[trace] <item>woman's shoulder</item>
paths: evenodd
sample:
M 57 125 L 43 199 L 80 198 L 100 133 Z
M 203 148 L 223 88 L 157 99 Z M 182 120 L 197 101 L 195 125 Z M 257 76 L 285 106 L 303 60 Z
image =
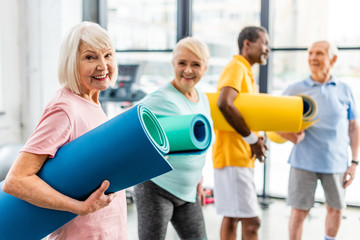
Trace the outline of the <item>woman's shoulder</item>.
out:
M 66 113 L 68 115 L 73 115 L 73 113 L 75 113 L 77 108 L 76 99 L 78 97 L 76 94 L 65 88 L 62 88 L 57 90 L 52 98 L 48 103 L 45 108 L 45 112 L 62 111 Z
M 166 84 L 155 91 L 151 93 L 144 98 L 143 102 L 155 101 L 162 101 L 160 102 L 170 101 L 177 97 L 177 92 L 175 91 L 173 86 L 169 83 Z
M 209 101 L 207 96 L 206 93 L 197 88 L 196 88 L 199 98 L 199 103 L 209 105 Z
M 177 113 L 178 111 L 178 103 L 177 98 L 178 98 L 176 93 L 172 88 L 172 84 L 168 83 L 152 93 L 145 97 L 141 102 L 149 108 L 154 114 L 159 115 L 172 115 L 172 113 Z

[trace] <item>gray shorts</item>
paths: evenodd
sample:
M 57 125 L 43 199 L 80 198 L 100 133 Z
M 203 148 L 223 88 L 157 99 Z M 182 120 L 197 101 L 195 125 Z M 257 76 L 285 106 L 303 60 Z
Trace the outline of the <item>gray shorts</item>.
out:
M 325 194 L 326 204 L 335 209 L 342 209 L 346 207 L 345 198 L 345 190 L 343 186 L 343 179 L 344 173 L 328 174 L 312 172 L 295 168 L 291 168 L 290 172 L 288 188 L 288 195 L 287 202 L 291 207 L 303 210 L 308 210 L 312 208 L 314 203 L 315 190 L 319 179 L 321 183 Z

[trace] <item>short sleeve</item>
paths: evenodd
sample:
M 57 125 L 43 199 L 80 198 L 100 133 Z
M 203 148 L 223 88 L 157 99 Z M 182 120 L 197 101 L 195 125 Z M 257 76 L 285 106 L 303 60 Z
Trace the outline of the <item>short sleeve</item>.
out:
M 349 120 L 353 120 L 357 118 L 358 116 L 358 114 L 356 110 L 356 106 L 352 91 L 351 90 L 349 86 L 348 90 L 349 100 L 348 117 Z
M 169 96 L 170 92 L 168 89 L 160 89 L 156 91 L 147 96 L 142 102 L 148 109 L 156 115 L 159 116 L 163 116 L 176 115 L 179 113 L 179 109 L 176 103 L 174 98 L 176 98 L 175 93 L 173 96 Z
M 41 118 L 39 123 L 36 128 L 34 132 L 28 140 L 25 145 L 21 151 L 28 152 L 36 154 L 43 154 L 48 155 L 52 158 L 55 154 L 58 149 L 62 146 L 69 142 L 71 129 L 71 122 L 66 112 L 58 107 L 54 107 L 49 109 L 46 109 Z
M 239 93 L 241 90 L 241 84 L 245 77 L 245 73 L 243 68 L 242 67 L 230 65 L 223 71 L 220 77 L 218 85 L 218 89 L 220 90 L 224 87 L 231 87 L 238 91 Z

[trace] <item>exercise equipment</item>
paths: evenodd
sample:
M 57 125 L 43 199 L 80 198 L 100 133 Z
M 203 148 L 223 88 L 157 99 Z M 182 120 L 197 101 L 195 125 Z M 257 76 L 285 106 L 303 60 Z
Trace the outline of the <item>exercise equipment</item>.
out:
M 58 191 L 73 198 L 84 200 L 106 179 L 110 181 L 110 186 L 106 193 L 119 191 L 172 170 L 171 166 L 163 156 L 169 152 L 169 143 L 163 129 L 155 116 L 144 106 L 139 104 L 76 139 L 60 148 L 53 159 L 48 160 L 37 175 Z M 73 213 L 42 208 L 36 206 L 5 193 L 2 190 L 3 181 L 0 185 L 0 239 L 7 239 L 18 240 L 22 239 L 31 240 L 40 240 L 77 216 Z
M 270 141 L 280 144 L 287 142 L 288 140 L 284 138 L 275 132 L 271 131 L 267 131 L 266 130 L 265 135 Z
M 235 105 L 241 113 L 246 123 L 251 130 L 256 131 L 277 131 L 296 132 L 300 131 L 302 127 L 309 126 L 314 122 L 313 118 L 315 115 L 317 110 L 315 101 L 310 96 L 274 96 L 267 94 L 252 94 L 240 93 L 234 102 Z M 207 93 L 210 105 L 212 117 L 215 129 L 227 131 L 235 131 L 228 123 L 225 119 L 217 106 L 217 102 L 219 93 Z
M 300 130 L 304 130 L 316 123 L 319 119 L 313 119 L 317 112 L 317 106 L 315 101 L 311 97 L 306 95 L 290 96 L 274 96 L 267 94 L 252 94 L 242 93 L 235 99 L 234 103 L 242 115 L 249 128 L 254 131 L 265 131 L 267 138 L 276 143 L 283 143 L 287 141 L 275 132 L 299 132 Z M 227 131 L 234 131 L 234 130 L 225 119 L 217 106 L 217 102 L 219 93 L 207 93 L 210 104 L 212 118 L 214 123 L 214 129 L 217 129 Z
M 198 154 L 202 153 L 207 150 L 211 143 L 212 135 L 212 128 L 208 119 L 204 115 L 200 114 L 193 114 L 189 115 L 181 115 L 171 116 L 157 117 L 166 134 L 170 146 L 170 150 L 169 154 Z
M 287 142 L 288 140 L 282 137 L 278 134 L 276 132 L 270 131 L 266 131 L 265 134 L 267 138 L 273 142 L 280 144 Z M 319 121 L 319 119 L 317 119 L 310 122 L 308 122 L 304 121 L 302 125 L 301 130 L 304 130 L 310 127 L 315 124 L 315 123 Z
M 314 119 L 315 114 L 316 116 L 317 108 L 316 103 L 310 96 L 306 95 L 297 95 L 302 98 L 303 104 L 303 113 L 301 126 L 300 130 L 304 130 L 310 127 L 320 120 L 318 119 Z M 275 132 L 271 131 L 266 131 L 265 134 L 267 138 L 273 142 L 280 144 L 287 142 L 287 139 L 284 138 Z

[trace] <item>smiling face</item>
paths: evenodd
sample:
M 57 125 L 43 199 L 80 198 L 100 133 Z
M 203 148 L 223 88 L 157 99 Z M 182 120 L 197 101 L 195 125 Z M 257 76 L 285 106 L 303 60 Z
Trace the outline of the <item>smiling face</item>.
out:
M 334 64 L 336 60 L 336 55 L 332 58 L 330 57 L 329 52 L 329 43 L 325 42 L 326 41 L 323 41 L 319 42 L 315 42 L 311 47 L 309 51 L 308 61 L 310 69 L 312 73 L 312 78 L 316 81 L 322 83 L 323 83 L 330 79 L 330 71 Z
M 269 44 L 269 38 L 267 33 L 260 31 L 258 32 L 259 36 L 255 42 L 247 41 L 248 46 L 249 48 L 249 52 L 248 56 L 250 64 L 253 65 L 254 63 L 258 63 L 264 66 L 267 62 L 268 55 L 270 51 Z
M 84 44 L 79 47 L 78 71 L 80 80 L 82 85 L 85 90 L 84 94 L 89 95 L 94 92 L 96 93 L 102 90 L 107 89 L 110 83 L 111 79 L 115 78 L 117 69 L 116 64 L 114 53 L 111 47 L 105 48 L 100 50 L 92 48 L 89 46 Z
M 182 92 L 187 92 L 193 90 L 195 86 L 200 80 L 206 71 L 207 67 L 203 60 L 199 58 L 191 51 L 185 47 L 180 47 L 174 56 L 173 60 L 173 64 L 175 76 L 173 83 L 176 88 Z

